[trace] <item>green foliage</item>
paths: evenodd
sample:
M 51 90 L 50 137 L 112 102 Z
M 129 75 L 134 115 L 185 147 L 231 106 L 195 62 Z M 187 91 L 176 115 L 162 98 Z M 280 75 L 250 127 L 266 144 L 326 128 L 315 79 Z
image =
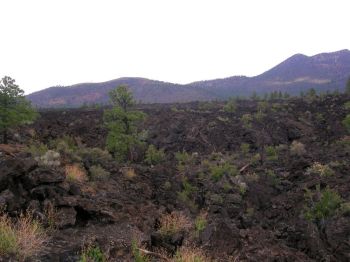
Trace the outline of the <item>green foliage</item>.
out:
M 195 226 L 196 234 L 198 235 L 205 229 L 207 225 L 207 221 L 205 217 L 202 215 L 198 216 L 195 220 Z
M 94 165 L 96 166 L 91 166 L 89 170 L 89 176 L 90 180 L 94 181 L 99 180 L 105 180 L 109 178 L 110 176 L 110 172 L 109 172 L 99 165 Z
M 34 157 L 40 157 L 44 155 L 49 149 L 48 149 L 47 145 L 44 144 L 39 142 L 40 143 L 31 144 L 25 148 L 25 152 L 29 153 Z
M 312 99 L 315 98 L 316 98 L 317 94 L 316 95 L 316 90 L 314 88 L 310 88 L 309 90 L 308 88 L 306 95 L 307 97 Z
M 180 172 L 184 172 L 187 166 L 192 165 L 194 161 L 194 157 L 185 151 L 181 152 L 177 152 L 175 153 L 175 157 L 178 162 L 178 163 L 177 167 Z
M 344 104 L 344 108 L 347 110 L 350 110 L 350 101 L 349 101 Z
M 258 102 L 257 107 L 257 111 L 263 112 L 266 113 L 269 107 L 269 106 L 268 102 L 264 101 L 260 101 L 262 102 Z
M 341 204 L 343 200 L 337 192 L 332 190 L 327 186 L 324 190 L 320 190 L 319 184 L 316 188 L 316 192 L 312 192 L 309 190 L 307 190 L 305 195 L 306 201 L 305 211 L 304 215 L 306 219 L 315 222 L 320 225 L 323 225 L 325 220 L 335 215 L 338 208 L 340 208 Z
M 112 157 L 107 150 L 105 150 L 98 148 L 94 148 L 82 147 L 78 149 L 76 153 L 81 159 L 84 159 L 84 161 L 88 161 L 90 164 L 95 165 L 99 165 L 103 166 L 107 163 L 112 160 Z
M 250 149 L 250 145 L 247 143 L 243 143 L 240 145 L 241 153 L 245 156 L 247 156 L 249 153 Z
M 83 251 L 79 260 L 79 262 L 106 262 L 107 260 L 106 256 L 104 254 L 98 246 L 89 246 L 84 250 Z
M 189 207 L 193 210 L 195 210 L 198 208 L 192 199 L 192 195 L 197 191 L 197 188 L 196 187 L 191 185 L 187 178 L 184 178 L 182 182 L 182 186 L 183 188 L 181 192 L 178 192 L 178 198 Z
M 154 145 L 150 145 L 147 150 L 146 153 L 145 162 L 150 165 L 155 165 L 161 163 L 165 160 L 165 156 L 166 157 L 163 149 L 157 150 L 155 146 Z
M 35 119 L 37 115 L 36 111 L 32 108 L 30 102 L 26 100 L 24 95 L 24 91 L 15 84 L 15 80 L 7 76 L 6 76 L 0 80 L 0 131 L 3 137 L 3 143 L 7 144 L 8 136 L 8 129 L 21 125 L 29 123 Z
M 267 160 L 271 161 L 275 161 L 278 160 L 278 153 L 275 147 L 273 146 L 267 146 L 265 149 L 266 156 Z
M 131 245 L 132 252 L 134 259 L 135 262 L 146 262 L 150 261 L 138 248 L 137 243 L 134 239 L 132 242 L 132 247 Z
M 342 122 L 348 132 L 349 134 L 350 132 L 350 114 L 348 114 Z
M 16 252 L 18 248 L 16 232 L 13 227 L 11 223 L 11 222 L 7 216 L 2 215 L 0 218 L 0 256 L 9 254 L 14 253 Z
M 237 167 L 226 162 L 225 163 L 213 166 L 210 167 L 210 169 L 211 177 L 212 177 L 214 181 L 219 181 L 225 174 L 230 176 L 234 176 L 238 174 L 238 170 Z
M 50 148 L 52 148 L 62 153 L 70 153 L 74 152 L 77 148 L 74 138 L 71 137 L 67 135 L 65 135 L 63 136 L 50 141 L 49 144 Z
M 264 120 L 263 119 L 267 116 L 266 115 L 264 112 L 260 111 L 258 111 L 258 112 L 254 114 L 255 119 L 260 122 Z
M 230 98 L 223 108 L 224 111 L 229 113 L 233 113 L 236 112 L 237 108 L 237 103 L 235 99 L 236 98 Z
M 145 118 L 145 113 L 130 109 L 135 103 L 133 99 L 132 94 L 128 87 L 123 84 L 110 92 L 110 97 L 113 108 L 104 112 L 104 120 L 109 132 L 108 132 L 106 144 L 109 151 L 113 152 L 117 160 L 122 162 L 126 160 L 133 160 L 133 152 L 136 146 L 142 144 L 142 142 L 138 134 L 137 125 L 139 122 Z
M 252 122 L 253 118 L 252 118 L 251 114 L 244 114 L 241 119 L 242 122 L 244 127 L 247 128 L 251 128 L 252 126 Z

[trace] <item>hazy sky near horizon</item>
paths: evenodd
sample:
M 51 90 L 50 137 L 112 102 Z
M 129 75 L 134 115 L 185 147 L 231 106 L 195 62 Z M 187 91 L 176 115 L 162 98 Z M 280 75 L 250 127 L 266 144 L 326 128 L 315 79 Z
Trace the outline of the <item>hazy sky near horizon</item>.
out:
M 143 77 L 170 82 L 181 83 L 239 75 L 253 76 L 261 73 L 276 65 L 295 53 L 310 55 L 350 48 L 349 19 L 350 1 L 346 0 L 284 0 L 172 0 L 109 0 L 0 0 L 0 77 L 7 75 L 11 76 L 27 94 L 55 85 L 69 85 L 84 82 L 100 82 L 122 77 Z

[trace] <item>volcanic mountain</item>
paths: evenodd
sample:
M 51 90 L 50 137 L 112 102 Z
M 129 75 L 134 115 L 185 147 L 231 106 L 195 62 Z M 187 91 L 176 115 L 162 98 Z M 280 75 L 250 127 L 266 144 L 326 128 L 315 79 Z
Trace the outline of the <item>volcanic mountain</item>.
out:
M 152 80 L 144 78 L 126 77 L 100 83 L 83 83 L 65 87 L 61 86 L 51 87 L 31 94 L 27 96 L 35 106 L 42 107 L 76 107 L 85 104 L 100 103 L 104 104 L 108 103 L 108 92 L 119 85 L 124 84 L 130 86 L 136 100 L 145 103 L 165 103 L 199 101 L 205 101 L 217 99 L 225 99 L 231 96 L 249 96 L 254 92 L 261 94 L 277 91 L 286 92 L 294 95 L 311 88 L 321 91 L 343 89 L 347 80 L 350 76 L 350 50 L 342 50 L 335 52 L 318 54 L 313 56 L 308 56 L 300 54 L 296 54 L 269 70 L 259 75 L 253 77 L 239 76 L 234 76 L 222 79 L 218 79 L 195 82 L 184 85 Z

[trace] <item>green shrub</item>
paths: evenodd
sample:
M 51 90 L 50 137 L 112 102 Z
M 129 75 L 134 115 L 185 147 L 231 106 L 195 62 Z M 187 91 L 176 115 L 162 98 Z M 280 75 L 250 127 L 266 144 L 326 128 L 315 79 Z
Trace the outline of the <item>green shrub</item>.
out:
M 89 246 L 84 250 L 83 251 L 79 260 L 79 262 L 106 262 L 107 260 L 106 256 L 104 254 L 98 246 Z
M 109 172 L 99 165 L 93 165 L 95 166 L 91 166 L 89 170 L 89 176 L 90 180 L 94 181 L 99 180 L 105 180 L 109 178 L 110 176 L 110 172 Z
M 252 155 L 251 162 L 252 165 L 257 165 L 259 162 L 261 158 L 260 154 L 258 153 L 256 153 L 253 157 Z
M 235 99 L 234 98 L 230 98 L 224 106 L 223 109 L 225 112 L 232 113 L 236 112 L 237 108 L 237 103 Z
M 350 110 L 350 101 L 349 101 L 344 104 L 344 108 L 347 110 Z
M 149 258 L 140 251 L 137 245 L 137 243 L 134 239 L 132 242 L 132 247 L 131 245 L 132 251 L 132 252 L 134 259 L 135 262 L 148 262 L 150 261 Z
M 252 122 L 253 118 L 252 118 L 251 114 L 244 114 L 241 119 L 242 123 L 243 123 L 243 127 L 247 128 L 251 128 L 252 126 Z
M 0 256 L 11 254 L 13 254 L 17 252 L 18 248 L 16 232 L 10 220 L 7 216 L 3 215 L 0 218 Z
M 41 225 L 37 220 L 33 219 L 31 214 L 21 215 L 15 222 L 10 220 L 10 218 L 5 214 L 0 215 L 0 256 L 9 255 L 14 255 L 21 261 L 26 261 L 26 259 L 31 257 L 35 255 L 41 251 L 47 239 L 46 233 L 43 229 Z
M 39 142 L 39 143 L 32 144 L 26 147 L 24 151 L 31 154 L 34 157 L 40 157 L 44 155 L 49 149 L 48 149 L 47 145 L 44 144 Z
M 68 152 L 72 152 L 76 150 L 77 148 L 74 138 L 71 137 L 67 135 L 65 135 L 63 136 L 50 141 L 49 144 L 50 148 L 54 149 L 63 153 Z
M 108 151 L 99 148 L 95 148 L 81 147 L 83 148 L 79 148 L 76 153 L 79 157 L 85 161 L 88 161 L 90 164 L 95 165 L 100 165 L 104 166 L 107 163 L 112 160 L 112 157 Z
M 241 153 L 245 156 L 247 156 L 249 153 L 250 149 L 250 145 L 247 143 L 242 143 L 240 147 L 241 151 Z
M 321 226 L 324 224 L 325 220 L 335 215 L 338 208 L 340 208 L 341 204 L 343 200 L 337 192 L 332 190 L 327 186 L 324 190 L 320 190 L 319 184 L 316 188 L 316 192 L 312 192 L 307 189 L 305 196 L 307 202 L 305 207 L 305 211 L 304 215 L 306 219 L 315 222 Z
M 197 207 L 195 203 L 192 199 L 192 195 L 197 191 L 197 188 L 196 187 L 191 185 L 187 178 L 184 178 L 182 182 L 182 186 L 183 188 L 181 192 L 178 192 L 178 198 L 190 208 L 190 209 L 195 210 L 197 209 Z
M 263 112 L 263 113 L 267 112 L 267 111 L 269 107 L 269 103 L 265 101 L 260 101 L 262 102 L 258 102 L 257 107 L 257 111 L 259 112 Z
M 278 160 L 278 154 L 276 148 L 273 146 L 267 146 L 265 149 L 266 156 L 267 160 L 271 161 L 275 161 Z
M 348 114 L 342 122 L 348 132 L 349 134 L 350 132 L 350 114 Z
M 211 177 L 212 177 L 214 181 L 219 181 L 222 177 L 222 176 L 226 174 L 230 176 L 234 176 L 238 174 L 238 170 L 237 170 L 236 166 L 230 164 L 226 162 L 225 163 L 213 166 L 210 167 L 210 169 Z
M 195 229 L 197 236 L 205 229 L 207 225 L 207 221 L 204 215 L 200 215 L 196 218 L 195 223 Z
M 318 162 L 314 162 L 312 166 L 307 169 L 306 173 L 309 174 L 317 174 L 321 176 L 321 177 L 325 177 L 334 175 L 334 171 L 327 165 L 324 165 Z
M 194 157 L 188 153 L 184 151 L 182 152 L 177 152 L 175 153 L 175 157 L 178 162 L 178 163 L 177 167 L 180 172 L 184 172 L 186 167 L 187 166 L 192 164 L 194 160 Z
M 154 145 L 150 145 L 147 150 L 146 153 L 145 162 L 150 165 L 154 165 L 162 163 L 165 159 L 165 154 L 163 149 L 157 150 L 155 146 Z
M 254 114 L 254 118 L 258 121 L 260 122 L 263 121 L 263 120 L 266 116 L 266 114 L 261 111 L 258 111 L 258 112 Z

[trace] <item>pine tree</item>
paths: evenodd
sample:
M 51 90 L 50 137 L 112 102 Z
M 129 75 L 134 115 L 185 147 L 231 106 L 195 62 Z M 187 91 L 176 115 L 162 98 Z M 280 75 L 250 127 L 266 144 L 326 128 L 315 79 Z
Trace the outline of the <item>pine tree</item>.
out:
M 36 112 L 32 107 L 29 101 L 26 100 L 24 96 L 24 91 L 15 84 L 15 80 L 10 77 L 6 76 L 0 80 L 0 130 L 2 137 L 3 143 L 8 144 L 8 135 L 9 129 L 33 121 L 37 116 Z

